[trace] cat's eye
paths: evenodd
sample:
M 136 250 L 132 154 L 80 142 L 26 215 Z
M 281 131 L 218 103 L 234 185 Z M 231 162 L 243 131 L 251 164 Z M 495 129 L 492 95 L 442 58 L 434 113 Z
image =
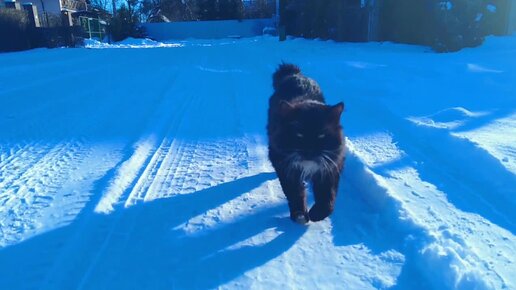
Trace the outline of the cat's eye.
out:
M 296 133 L 296 136 L 300 138 L 303 138 L 304 136 L 304 135 L 300 133 Z
M 317 136 L 320 140 L 321 139 L 325 137 L 327 135 L 323 134 L 321 134 Z

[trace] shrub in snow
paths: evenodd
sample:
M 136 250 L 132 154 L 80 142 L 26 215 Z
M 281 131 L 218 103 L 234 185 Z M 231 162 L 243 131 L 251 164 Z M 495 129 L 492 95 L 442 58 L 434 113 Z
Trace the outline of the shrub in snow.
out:
M 485 36 L 491 34 L 503 34 L 507 18 L 503 14 L 509 3 L 505 0 L 451 0 L 447 1 L 439 0 L 416 1 L 408 0 L 385 0 L 382 9 L 380 26 L 382 30 L 382 40 L 428 45 L 438 52 L 447 52 L 460 50 L 461 48 L 479 46 L 483 41 Z
M 492 34 L 497 35 L 503 35 L 507 33 L 507 22 L 509 18 L 507 17 L 510 12 L 511 6 L 510 2 L 506 0 L 493 0 L 489 1 L 483 1 L 481 9 L 482 9 L 481 29 L 483 34 L 486 35 Z M 512 5 L 515 5 L 514 0 Z
M 508 19 L 505 14 L 508 10 L 510 4 L 505 0 L 451 0 L 452 5 L 452 9 L 437 9 L 435 16 L 438 29 L 434 40 L 432 43 L 433 48 L 438 51 L 455 51 L 465 47 L 474 47 L 482 43 L 486 35 L 500 35 L 505 34 L 506 23 Z
M 244 9 L 243 2 L 240 0 L 219 0 L 217 2 L 219 6 L 218 8 L 219 14 L 219 19 L 238 19 L 240 20 L 244 18 Z
M 138 38 L 144 36 L 144 32 L 138 25 L 139 21 L 138 16 L 134 9 L 132 9 L 124 4 L 117 10 L 117 14 L 111 20 L 109 27 L 109 31 L 111 36 L 114 41 L 120 41 L 129 37 L 133 37 Z
M 198 11 L 198 18 L 201 20 L 213 20 L 236 19 L 244 19 L 244 8 L 242 0 L 221 0 L 217 1 L 209 0 L 196 0 L 196 4 Z
M 274 1 L 266 0 L 256 0 L 249 3 L 247 9 L 245 9 L 245 17 L 248 18 L 270 18 L 275 14 L 276 6 Z
M 484 35 L 481 29 L 483 11 L 482 6 L 482 0 L 455 0 L 451 1 L 452 5 L 445 7 L 439 3 L 435 3 L 433 12 L 435 25 L 436 30 L 430 44 L 435 50 L 441 52 L 456 51 L 466 47 L 472 47 L 480 45 L 484 39 Z

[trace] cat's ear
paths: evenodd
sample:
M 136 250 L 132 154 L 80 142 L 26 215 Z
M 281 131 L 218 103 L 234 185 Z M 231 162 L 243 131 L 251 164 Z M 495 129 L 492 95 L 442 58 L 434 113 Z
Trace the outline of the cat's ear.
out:
M 289 102 L 282 100 L 279 105 L 279 112 L 281 116 L 285 117 L 289 115 L 294 109 L 294 108 Z
M 333 106 L 330 106 L 329 110 L 329 114 L 330 118 L 332 121 L 337 121 L 337 123 L 340 119 L 340 117 L 344 109 L 344 104 L 343 102 L 339 102 L 339 103 Z

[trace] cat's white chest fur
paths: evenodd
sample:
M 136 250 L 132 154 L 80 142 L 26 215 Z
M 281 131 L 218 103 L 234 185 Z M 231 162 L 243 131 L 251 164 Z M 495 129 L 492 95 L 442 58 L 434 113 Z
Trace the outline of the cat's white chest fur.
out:
M 299 163 L 301 164 L 300 165 L 303 169 L 305 171 L 311 174 L 312 174 L 316 173 L 319 169 L 319 164 L 314 161 L 303 161 Z
M 300 169 L 301 173 L 301 179 L 304 180 L 309 178 L 316 174 L 320 169 L 320 167 L 318 163 L 314 161 L 306 160 L 297 163 L 296 166 Z

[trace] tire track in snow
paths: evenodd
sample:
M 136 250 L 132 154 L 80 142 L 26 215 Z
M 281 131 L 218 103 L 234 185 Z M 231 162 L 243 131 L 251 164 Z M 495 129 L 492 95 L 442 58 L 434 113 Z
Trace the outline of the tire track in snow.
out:
M 245 158 L 245 144 L 238 138 L 221 139 L 220 136 L 209 137 L 205 140 L 200 140 L 205 136 L 213 133 L 203 127 L 205 122 L 212 124 L 218 122 L 217 127 L 227 127 L 230 131 L 239 118 L 236 113 L 234 101 L 227 101 L 235 98 L 235 93 L 231 84 L 234 79 L 232 74 L 222 74 L 219 86 L 220 90 L 210 91 L 205 88 L 191 88 L 190 92 L 194 95 L 197 101 L 191 106 L 191 110 L 178 126 L 164 138 L 164 144 L 159 148 L 165 148 L 156 160 L 151 163 L 152 170 L 148 170 L 142 179 L 141 187 L 134 187 L 138 192 L 133 191 L 132 195 L 146 201 L 159 198 L 169 197 L 176 194 L 184 194 L 200 190 L 237 177 L 240 173 L 233 173 L 227 168 L 236 168 L 236 172 Z M 232 133 L 243 136 L 243 132 L 237 126 Z M 211 72 L 200 70 L 197 74 L 210 76 Z M 200 112 L 196 108 L 214 108 L 208 112 Z M 215 99 L 209 95 L 216 94 L 227 99 Z M 126 204 L 135 204 L 133 200 L 129 199 Z M 230 104 L 221 107 L 219 103 Z M 206 120 L 199 123 L 199 119 Z M 232 162 L 237 166 L 231 166 Z M 230 88 L 229 92 L 225 88 Z
M 4 161 L 0 169 L 1 169 L 0 189 L 2 189 L 6 197 L 10 198 L 12 197 L 12 193 L 8 191 L 12 184 L 16 182 L 25 172 L 43 159 L 48 154 L 60 146 L 52 147 L 52 145 L 46 145 L 35 143 L 29 144 L 14 152 Z
M 181 153 L 174 163 L 164 179 L 162 183 L 159 183 L 162 190 L 150 191 L 154 193 L 161 192 L 160 196 L 165 197 L 177 194 L 185 194 L 197 191 L 240 176 L 246 168 L 244 164 L 247 155 L 246 142 L 242 139 L 236 138 L 232 139 L 208 142 L 200 142 L 200 141 L 184 144 Z M 157 198 L 152 196 L 149 198 Z
M 135 183 L 125 202 L 125 207 L 134 205 L 139 201 L 143 201 L 155 182 L 157 178 L 161 175 L 161 171 L 164 166 L 167 166 L 167 161 L 170 156 L 174 154 L 177 143 L 175 136 L 186 114 L 195 102 L 195 98 L 186 97 L 187 102 L 178 110 L 171 124 L 161 142 L 159 146 L 154 152 L 146 165 L 144 165 L 140 175 L 135 179 Z
M 144 137 L 135 142 L 130 150 L 130 154 L 115 171 L 114 175 L 108 183 L 107 189 L 102 194 L 102 196 L 95 208 L 94 211 L 100 213 L 111 213 L 114 209 L 115 205 L 119 203 L 121 199 L 127 199 L 126 195 L 130 195 L 133 187 L 137 185 L 143 173 L 155 155 L 160 153 L 157 147 L 163 134 L 170 130 L 169 124 L 179 121 L 191 100 L 184 94 L 183 87 L 175 88 L 184 82 L 181 76 L 175 70 L 172 84 L 171 82 L 162 94 L 163 97 L 156 110 L 150 118 L 148 122 Z M 176 108 L 180 108 L 175 110 L 178 114 L 171 113 L 168 108 Z
M 96 215 L 92 212 L 96 210 L 95 203 L 97 203 L 97 208 L 102 204 L 106 214 L 110 211 L 106 208 L 116 205 L 119 196 L 107 196 L 114 199 L 103 200 L 105 195 L 92 200 L 86 210 L 74 224 L 65 240 L 57 239 L 60 243 L 51 246 L 52 255 L 48 254 L 47 265 L 39 272 L 41 277 L 34 281 L 34 285 L 48 289 L 75 288 L 80 279 L 102 250 L 110 239 L 118 234 L 115 227 L 123 215 L 123 211 L 118 211 L 110 215 Z M 139 169 L 138 162 L 145 162 L 148 153 L 156 148 L 144 142 L 153 142 L 154 137 L 150 136 L 137 142 L 132 156 L 116 169 L 113 164 L 101 171 L 103 175 L 108 169 L 119 170 L 118 175 L 111 177 L 108 173 L 100 182 L 100 186 L 109 185 L 112 178 L 119 183 L 112 182 L 110 186 L 105 187 L 112 192 L 123 194 L 127 187 L 131 184 L 132 180 L 126 181 L 124 174 L 130 173 L 128 169 Z M 160 121 L 164 124 L 168 121 L 158 110 L 150 118 L 150 122 L 154 129 L 160 131 Z M 93 160 L 97 159 L 96 154 L 92 154 Z M 64 275 L 61 269 L 68 269 Z M 164 94 L 170 93 L 169 89 L 165 90 Z M 119 163 L 119 156 L 114 159 Z M 93 178 L 98 181 L 99 175 Z M 127 167 L 123 170 L 125 165 L 133 165 Z M 85 164 L 92 163 L 92 159 Z M 134 158 L 139 154 L 143 156 Z M 163 107 L 167 104 L 162 102 Z
M 110 215 L 96 215 L 92 212 L 102 205 L 105 213 L 110 212 L 117 203 L 119 196 L 108 195 L 109 199 L 102 201 L 106 197 L 105 192 L 99 192 L 99 197 L 92 200 L 78 220 L 69 231 L 68 237 L 52 249 L 53 255 L 49 255 L 49 266 L 41 271 L 42 281 L 36 281 L 34 285 L 46 285 L 43 287 L 48 289 L 75 288 L 81 277 L 86 277 L 88 269 L 102 252 L 109 240 L 120 235 L 116 227 L 123 216 L 123 209 Z M 171 92 L 168 85 L 159 104 L 162 108 L 152 113 L 148 120 L 151 129 L 150 136 L 139 140 L 134 146 L 134 150 L 124 163 L 120 163 L 120 156 L 115 158 L 119 164 L 117 168 L 112 164 L 102 172 L 106 173 L 108 169 L 112 169 L 114 173 L 110 173 L 98 181 L 99 176 L 95 177 L 99 186 L 109 189 L 108 193 L 124 194 L 133 181 L 131 177 L 131 170 L 135 170 L 136 175 L 142 167 L 138 165 L 145 163 L 155 148 L 154 143 L 155 138 L 165 129 L 160 126 L 167 125 L 169 120 L 168 116 L 176 116 L 168 111 L 166 115 L 162 114 L 171 101 L 178 101 L 178 99 L 167 96 Z M 64 275 L 62 269 L 69 269 Z M 123 155 L 123 149 L 116 146 L 117 150 L 121 149 Z
M 74 226 L 74 233 L 60 249 L 52 259 L 52 266 L 43 273 L 44 280 L 42 284 L 50 288 L 61 288 L 65 285 L 77 285 L 80 277 L 87 280 L 88 274 L 94 266 L 111 239 L 120 239 L 117 229 L 124 215 L 124 210 L 118 210 L 113 214 L 101 217 L 86 213 L 78 224 Z M 133 156 L 123 163 L 108 188 L 108 199 L 103 201 L 106 194 L 101 198 L 97 206 L 96 211 L 98 210 L 98 205 L 102 205 L 100 212 L 109 212 L 121 196 L 133 182 L 132 176 L 140 171 L 142 162 L 144 165 L 150 157 L 148 152 L 153 152 L 155 139 L 154 133 L 159 135 L 163 125 L 167 125 L 169 119 L 165 116 L 174 115 L 167 111 L 167 105 L 178 100 L 166 95 L 166 101 L 161 103 L 161 109 L 150 119 L 151 136 L 137 142 Z M 60 271 L 64 268 L 69 269 L 66 276 Z M 113 193 L 120 194 L 120 196 L 112 196 Z M 170 94 L 170 90 L 164 94 Z M 129 180 L 125 174 L 129 175 Z M 164 110 L 167 114 L 163 115 Z
M 38 154 L 41 154 L 41 152 L 38 152 L 36 144 L 27 143 L 23 145 L 21 144 L 14 144 L 6 143 L 8 144 L 0 145 L 1 156 L 0 161 L 0 174 L 4 175 L 4 171 L 8 170 L 7 166 L 12 165 L 17 159 L 28 158 L 32 157 L 37 158 Z
M 239 138 L 208 138 L 208 140 L 198 140 L 206 136 L 202 132 L 207 132 L 202 123 L 196 122 L 200 115 L 212 124 L 218 120 L 224 120 L 223 124 L 216 124 L 226 129 L 226 125 L 235 123 L 232 117 L 239 118 L 226 105 L 224 110 L 213 110 L 211 115 L 195 110 L 199 107 L 209 107 L 213 104 L 205 102 L 208 100 L 220 102 L 202 94 L 198 96 L 194 94 L 194 102 L 178 112 L 178 122 L 172 122 L 167 132 L 163 137 L 159 137 L 162 141 L 156 150 L 140 168 L 140 173 L 134 178 L 135 182 L 124 204 L 132 209 L 129 216 L 125 215 L 125 210 L 121 209 L 114 212 L 115 217 L 101 234 L 104 238 L 90 261 L 85 272 L 81 274 L 82 278 L 78 288 L 88 287 L 89 283 L 97 277 L 94 273 L 101 271 L 103 259 L 108 259 L 107 251 L 114 245 L 125 245 L 138 242 L 132 239 L 132 233 L 138 230 L 134 228 L 141 222 L 141 213 L 146 205 L 132 207 L 137 203 L 170 196 L 166 189 L 175 188 L 179 192 L 172 192 L 173 195 L 183 193 L 190 193 L 195 190 L 199 190 L 234 179 L 247 171 L 248 167 L 245 163 L 247 156 L 246 143 Z M 232 132 L 242 137 L 243 132 Z M 205 94 L 209 91 L 202 90 Z M 125 233 L 120 235 L 115 233 Z
M 84 157 L 85 150 L 81 144 L 77 142 L 71 142 L 57 145 L 51 149 L 32 164 L 26 165 L 22 168 L 18 168 L 18 172 L 10 175 L 10 182 L 2 184 L 8 189 L 5 191 L 9 196 L 2 206 L 2 212 L 6 214 L 0 220 L 3 228 L 9 229 L 9 231 L 4 230 L 0 239 L 0 244 L 5 245 L 15 242 L 34 231 L 42 226 L 41 221 L 37 222 L 42 213 L 42 210 L 51 206 L 61 185 L 66 181 L 71 171 L 78 168 L 80 162 Z
M 23 76 L 16 78 L 7 86 L 0 86 L 0 95 L 5 94 L 21 94 L 26 91 L 30 91 L 35 90 L 35 88 L 41 87 L 50 83 L 60 83 L 65 78 L 83 79 L 83 76 L 87 76 L 103 70 L 109 66 L 109 62 L 98 64 L 94 68 L 87 67 L 90 65 L 89 61 L 82 63 L 75 59 L 71 62 L 68 60 L 58 66 L 54 63 L 52 69 L 52 73 L 48 72 L 44 75 L 39 74 L 35 77 L 31 78 L 31 83 L 23 82 L 18 84 L 14 83 L 27 77 L 26 73 L 20 74 Z M 30 71 L 35 71 L 35 66 L 39 64 L 30 64 Z M 82 70 L 77 70 L 69 69 L 78 66 L 82 66 Z M 12 66 L 8 68 L 12 71 Z M 11 73 L 8 77 L 12 77 Z

